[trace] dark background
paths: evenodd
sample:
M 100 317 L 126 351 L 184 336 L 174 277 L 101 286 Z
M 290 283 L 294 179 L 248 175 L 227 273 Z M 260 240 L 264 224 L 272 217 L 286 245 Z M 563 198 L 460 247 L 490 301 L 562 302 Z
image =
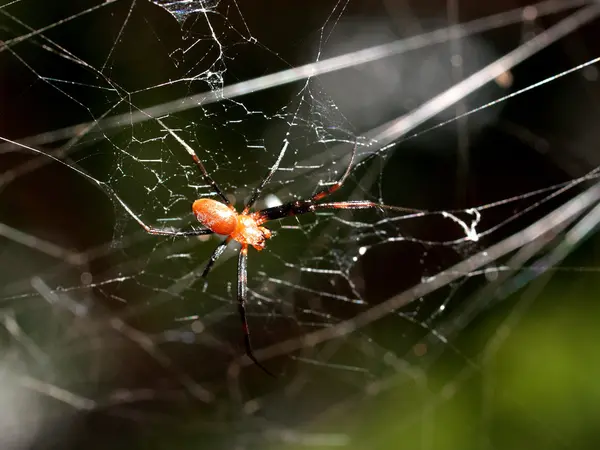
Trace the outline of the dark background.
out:
M 213 274 L 206 294 L 198 284 L 177 294 L 158 296 L 190 268 L 161 258 L 197 244 L 141 236 L 139 228 L 106 193 L 72 169 L 51 161 L 28 173 L 21 173 L 22 165 L 45 160 L 5 147 L 0 155 L 0 224 L 91 257 L 74 265 L 6 238 L 0 238 L 0 265 L 3 366 L 7 370 L 2 409 L 19 419 L 0 428 L 10 448 L 298 448 L 478 448 L 596 448 L 598 407 L 597 238 L 588 239 L 555 268 L 537 277 L 527 264 L 513 274 L 526 280 L 521 290 L 482 276 L 468 277 L 334 343 L 266 362 L 279 375 L 274 381 L 252 366 L 233 376 L 227 373 L 231 361 L 242 353 L 230 282 L 235 282 L 235 257 Z M 457 122 L 400 143 L 384 155 L 373 157 L 354 171 L 346 192 L 359 192 L 376 199 L 380 190 L 386 203 L 428 210 L 464 210 L 580 178 L 597 167 L 599 75 L 592 66 Z M 147 1 L 118 1 L 42 34 L 104 74 L 105 80 L 46 49 L 41 35 L 0 52 L 0 136 L 16 140 L 99 118 L 110 107 L 110 116 L 207 91 L 212 86 L 204 81 L 158 85 L 205 71 L 218 53 L 201 13 L 192 15 L 180 25 L 168 12 Z M 431 246 L 424 241 L 444 242 L 462 237 L 462 231 L 435 217 L 396 224 L 392 230 L 415 241 L 386 242 L 384 238 L 360 236 L 372 248 L 347 271 L 368 306 L 329 301 L 326 294 L 349 295 L 347 285 L 297 271 L 311 257 L 339 251 L 348 262 L 360 244 L 342 239 L 348 228 L 326 228 L 334 247 L 321 242 L 307 217 L 301 241 L 274 240 L 262 254 L 251 251 L 250 287 L 261 293 L 262 272 L 310 289 L 268 291 L 286 300 L 281 305 L 261 304 L 251 322 L 256 348 L 313 331 L 306 310 L 323 312 L 322 327 L 352 317 L 527 226 L 588 186 L 584 181 L 565 194 L 522 212 L 549 195 L 524 199 L 484 213 L 482 231 L 512 216 L 516 219 L 475 243 Z M 211 15 L 211 24 L 226 49 L 225 86 L 316 60 L 358 49 L 523 6 L 524 2 L 457 2 L 455 19 L 451 3 L 353 1 L 341 6 L 335 2 L 256 2 L 240 4 L 224 0 Z M 367 65 L 320 77 L 311 87 L 311 95 L 341 109 L 340 136 L 350 139 L 399 116 L 568 15 L 569 11 L 477 34 L 477 40 L 461 40 L 462 70 L 451 69 L 450 58 L 458 48 L 446 43 L 392 58 L 387 66 Z M 273 116 L 301 90 L 305 81 L 242 97 L 245 109 L 263 111 L 269 120 L 252 117 L 232 102 L 173 114 L 169 127 L 194 123 L 186 137 L 201 143 L 208 168 L 227 191 L 244 198 L 276 157 L 282 137 L 281 124 L 269 129 Z M 118 159 L 123 150 L 139 151 L 136 141 L 162 135 L 160 128 L 152 122 L 83 136 L 67 153 L 67 159 L 110 186 L 150 222 L 171 196 L 159 189 L 144 197 L 144 188 L 155 182 L 143 168 Z M 485 87 L 422 129 L 599 56 L 597 20 L 515 67 L 510 88 L 497 84 Z M 7 41 L 28 31 L 15 18 L 36 30 L 94 6 L 94 2 L 54 2 L 50 5 L 24 1 L 0 9 L 0 39 Z M 231 347 L 168 340 L 176 318 L 195 314 L 205 317 L 213 337 Z M 289 185 L 277 179 L 277 192 L 307 196 L 321 178 L 332 179 L 328 167 L 333 161 L 324 145 L 321 170 Z M 32 286 L 39 277 L 54 292 L 85 304 L 85 315 L 63 310 Z M 47 392 L 52 385 L 96 402 L 88 409 L 68 405 Z M 320 120 L 313 106 L 296 137 L 316 144 L 311 120 Z M 376 70 L 398 73 L 397 91 L 386 95 L 387 79 L 377 81 Z M 459 324 L 467 306 L 476 301 L 483 305 L 464 330 Z M 210 403 L 201 402 L 188 387 L 197 382 L 215 396 Z M 207 244 L 194 251 L 194 265 L 201 265 L 213 248 Z M 262 137 L 265 151 L 251 154 L 244 144 Z M 157 155 L 185 153 L 164 141 L 156 149 Z M 52 153 L 69 147 L 64 139 L 39 148 Z M 164 215 L 182 217 L 188 206 L 182 201 Z M 107 85 L 106 80 L 115 81 L 114 91 L 85 88 L 90 84 Z M 365 189 L 366 177 L 375 166 L 376 181 Z M 151 349 L 144 348 L 135 329 L 150 339 Z M 196 194 L 188 187 L 181 194 L 191 202 Z M 175 173 L 167 183 L 169 189 L 178 189 Z M 249 30 L 256 42 L 245 40 L 240 30 Z M 280 259 L 291 263 L 295 270 L 281 268 Z M 37 389 L 27 377 L 47 383 Z M 99 283 L 124 276 L 123 283 Z M 185 55 L 180 49 L 198 41 Z M 128 325 L 119 332 L 114 320 Z M 334 121 L 333 107 L 323 109 Z M 45 80 L 78 81 L 49 84 Z

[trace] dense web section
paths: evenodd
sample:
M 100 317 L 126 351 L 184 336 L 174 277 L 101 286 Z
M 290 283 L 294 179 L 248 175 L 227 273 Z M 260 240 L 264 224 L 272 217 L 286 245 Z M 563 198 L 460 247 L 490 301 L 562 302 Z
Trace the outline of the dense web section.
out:
M 552 392 L 562 392 L 588 366 L 571 355 L 567 341 L 594 342 L 593 334 L 570 334 L 578 325 L 560 326 L 565 316 L 577 324 L 590 321 L 598 309 L 586 295 L 593 290 L 597 263 L 581 244 L 593 241 L 598 219 L 598 49 L 600 4 L 593 1 L 498 2 L 480 7 L 461 0 L 425 3 L 322 1 L 299 5 L 276 2 L 122 0 L 41 2 L 16 0 L 0 3 L 0 379 L 0 403 L 14 405 L 0 413 L 0 448 L 99 448 L 118 441 L 134 448 L 411 448 L 516 448 L 534 439 L 548 448 L 576 448 L 585 431 L 575 431 L 547 411 L 568 410 L 570 403 L 549 403 L 542 377 L 557 371 Z M 254 211 L 306 199 L 338 181 L 346 171 L 355 145 L 356 155 L 344 185 L 325 201 L 370 201 L 383 206 L 361 210 L 322 210 L 266 223 L 274 235 L 263 252 L 248 251 L 248 316 L 256 357 L 278 377 L 269 379 L 245 356 L 236 305 L 238 244 L 232 241 L 205 280 L 201 275 L 221 236 L 151 236 L 143 227 L 188 231 L 202 229 L 190 211 L 194 199 L 221 199 L 194 161 L 196 157 L 239 212 L 258 186 L 263 187 Z M 589 317 L 554 312 L 566 297 Z M 507 416 L 530 428 L 528 432 L 505 432 Z M 583 387 L 568 399 L 597 397 Z

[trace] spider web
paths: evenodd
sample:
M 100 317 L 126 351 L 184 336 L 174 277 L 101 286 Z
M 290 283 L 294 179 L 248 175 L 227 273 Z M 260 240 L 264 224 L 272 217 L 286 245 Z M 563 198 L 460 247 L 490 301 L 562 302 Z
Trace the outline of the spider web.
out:
M 594 233 L 598 220 L 597 151 L 597 2 L 589 1 L 502 2 L 485 6 L 466 1 L 426 2 L 419 6 L 389 2 L 313 2 L 297 5 L 229 1 L 89 1 L 46 3 L 16 0 L 0 5 L 1 98 L 0 123 L 0 400 L 0 440 L 3 448 L 101 448 L 116 444 L 136 448 L 524 448 L 533 438 L 547 448 L 584 447 L 594 440 L 597 400 L 595 347 L 596 328 Z M 259 209 L 305 198 L 341 179 L 356 144 L 358 154 L 347 182 L 326 201 L 370 200 L 406 210 L 323 211 L 268 223 L 275 235 L 263 252 L 249 251 L 249 323 L 256 354 L 279 377 L 271 379 L 245 359 L 236 304 L 237 246 L 232 243 L 205 280 L 199 277 L 210 255 L 223 237 L 169 238 L 147 235 L 138 222 L 161 228 L 194 229 L 191 201 L 216 195 L 189 157 L 190 147 L 239 210 L 270 169 L 278 167 L 255 206 Z

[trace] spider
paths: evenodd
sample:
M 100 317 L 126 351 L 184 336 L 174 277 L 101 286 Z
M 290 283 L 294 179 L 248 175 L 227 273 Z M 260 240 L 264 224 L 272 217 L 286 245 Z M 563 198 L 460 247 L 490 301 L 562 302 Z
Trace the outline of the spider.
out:
M 227 237 L 215 248 L 201 276 L 206 278 L 214 264 L 232 240 L 241 244 L 238 260 L 237 305 L 243 333 L 243 340 L 247 357 L 266 373 L 275 376 L 255 358 L 252 347 L 246 312 L 247 295 L 247 270 L 248 248 L 250 246 L 261 252 L 265 247 L 266 241 L 272 237 L 271 231 L 261 225 L 267 222 L 314 212 L 321 209 L 366 209 L 371 208 L 400 210 L 404 209 L 368 201 L 344 201 L 320 203 L 321 200 L 341 188 L 351 171 L 358 144 L 354 145 L 349 164 L 341 178 L 335 183 L 319 191 L 306 200 L 298 200 L 252 212 L 252 208 L 264 188 L 277 170 L 282 155 L 254 190 L 240 214 L 206 170 L 203 164 L 190 146 L 181 139 L 177 139 L 186 149 L 203 176 L 220 198 L 220 201 L 206 198 L 195 200 L 192 205 L 192 210 L 196 218 L 205 228 L 187 231 L 183 231 L 153 228 L 138 220 L 147 233 L 154 235 L 171 236 L 195 236 L 213 234 L 223 235 Z

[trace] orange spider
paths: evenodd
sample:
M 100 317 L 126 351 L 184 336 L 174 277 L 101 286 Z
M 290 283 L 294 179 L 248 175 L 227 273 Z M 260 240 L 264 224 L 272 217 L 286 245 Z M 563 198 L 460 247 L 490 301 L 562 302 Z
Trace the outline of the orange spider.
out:
M 206 277 L 214 263 L 224 251 L 228 243 L 233 240 L 241 244 L 238 262 L 238 279 L 237 292 L 238 308 L 243 330 L 246 354 L 252 361 L 269 375 L 274 375 L 257 361 L 253 353 L 248 325 L 245 305 L 247 300 L 247 260 L 248 246 L 253 246 L 258 252 L 265 248 L 266 240 L 272 237 L 271 231 L 261 225 L 267 222 L 312 212 L 318 209 L 364 209 L 368 208 L 391 209 L 402 209 L 367 201 L 356 201 L 321 203 L 316 203 L 340 188 L 350 173 L 357 148 L 355 144 L 350 161 L 341 179 L 329 187 L 319 191 L 307 200 L 299 200 L 253 212 L 249 212 L 265 185 L 268 183 L 277 169 L 277 163 L 272 167 L 267 175 L 255 189 L 241 213 L 237 213 L 234 207 L 205 169 L 203 165 L 191 148 L 185 147 L 205 178 L 211 185 L 222 201 L 204 198 L 193 201 L 192 210 L 199 222 L 207 228 L 189 231 L 177 231 L 156 229 L 138 221 L 149 234 L 171 236 L 194 236 L 212 234 L 228 236 L 213 252 L 201 277 Z

